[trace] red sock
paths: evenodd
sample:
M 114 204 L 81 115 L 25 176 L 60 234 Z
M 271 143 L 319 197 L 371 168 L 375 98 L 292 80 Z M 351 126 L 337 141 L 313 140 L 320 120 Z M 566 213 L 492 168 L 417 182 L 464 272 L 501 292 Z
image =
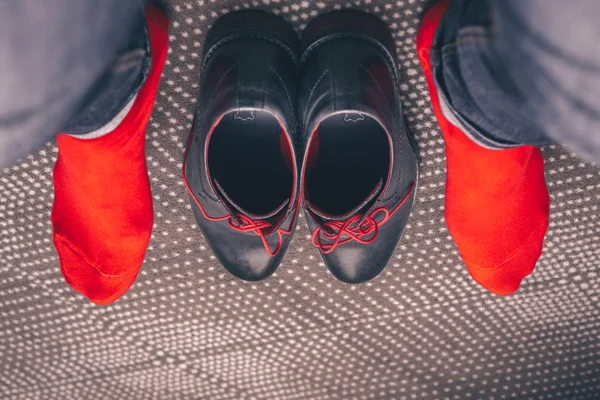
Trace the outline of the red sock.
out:
M 542 153 L 537 147 L 525 146 L 503 150 L 489 150 L 473 142 L 459 129 L 446 120 L 441 110 L 432 74 L 429 56 L 436 30 L 449 4 L 449 0 L 436 1 L 426 14 L 420 26 L 417 41 L 418 55 L 427 80 L 434 112 L 437 117 L 446 145 L 447 166 L 446 219 L 449 230 L 472 277 L 485 288 L 499 295 L 507 295 L 515 292 L 524 278 L 532 272 L 541 253 L 545 234 L 548 227 L 549 197 L 545 182 Z
M 168 18 L 154 7 L 148 7 L 146 11 L 151 47 L 152 65 L 146 81 L 138 93 L 131 110 L 115 130 L 99 138 L 82 140 L 66 134 L 60 134 L 57 139 L 59 153 L 54 173 L 55 198 L 52 213 L 52 221 L 54 229 L 54 242 L 60 259 L 62 273 L 70 286 L 96 304 L 110 304 L 124 294 L 134 282 L 142 264 L 152 231 L 153 219 L 152 200 L 145 158 L 145 130 L 152 112 L 162 70 L 168 50 Z

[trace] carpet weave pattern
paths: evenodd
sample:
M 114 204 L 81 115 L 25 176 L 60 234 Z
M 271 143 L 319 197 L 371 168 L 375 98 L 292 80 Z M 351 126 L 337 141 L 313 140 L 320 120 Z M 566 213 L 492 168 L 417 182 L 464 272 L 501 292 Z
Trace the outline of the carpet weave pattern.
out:
M 156 213 L 153 237 L 140 277 L 128 295 L 106 309 L 93 306 L 70 290 L 63 280 L 51 238 L 50 212 L 53 192 L 51 174 L 57 150 L 52 143 L 0 175 L 0 399 L 23 400 L 202 399 L 213 400 L 274 399 L 506 399 L 600 399 L 600 170 L 555 145 L 544 149 L 546 172 L 552 200 L 551 225 L 539 266 L 516 295 L 504 299 L 489 294 L 471 280 L 448 233 L 443 217 L 445 170 L 444 145 L 430 105 L 425 82 L 414 50 L 416 31 L 425 3 L 419 0 L 309 0 L 299 1 L 277 0 L 171 0 L 171 48 L 153 118 L 147 131 L 147 154 Z M 357 287 L 338 283 L 322 264 L 303 219 L 283 265 L 273 277 L 263 283 L 247 283 L 234 279 L 216 262 L 197 227 L 180 176 L 184 146 L 193 118 L 204 35 L 215 19 L 233 9 L 252 7 L 267 9 L 285 17 L 301 30 L 314 15 L 336 8 L 359 8 L 377 14 L 390 24 L 398 48 L 402 98 L 409 124 L 418 140 L 422 157 L 422 178 L 415 210 L 391 265 L 377 280 Z

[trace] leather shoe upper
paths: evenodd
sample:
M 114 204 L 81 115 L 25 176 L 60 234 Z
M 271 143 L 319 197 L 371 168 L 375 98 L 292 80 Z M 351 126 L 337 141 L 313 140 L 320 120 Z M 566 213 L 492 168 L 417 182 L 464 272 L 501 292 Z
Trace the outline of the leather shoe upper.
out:
M 204 48 L 203 71 L 194 123 L 189 139 L 183 169 L 183 177 L 191 199 L 192 208 L 202 232 L 217 257 L 229 272 L 242 279 L 253 281 L 266 278 L 277 269 L 291 240 L 298 214 L 299 170 L 295 152 L 298 132 L 298 123 L 296 109 L 298 56 L 296 32 L 285 20 L 262 11 L 246 10 L 232 13 L 218 20 L 209 31 Z
M 394 252 L 411 211 L 417 189 L 418 167 L 417 148 L 406 127 L 401 109 L 395 61 L 395 45 L 386 24 L 374 16 L 357 11 L 332 12 L 315 19 L 306 29 L 302 42 L 300 102 L 299 102 L 304 154 L 301 175 L 301 199 L 312 234 L 312 242 L 319 250 L 330 271 L 339 279 L 348 283 L 361 283 L 374 278 L 383 270 Z

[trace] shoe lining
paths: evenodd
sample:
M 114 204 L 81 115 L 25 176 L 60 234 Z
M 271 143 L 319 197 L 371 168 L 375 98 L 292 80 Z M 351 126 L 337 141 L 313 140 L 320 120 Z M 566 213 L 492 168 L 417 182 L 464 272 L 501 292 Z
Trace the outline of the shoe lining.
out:
M 360 118 L 345 114 L 340 114 L 328 118 L 320 124 L 311 145 L 307 159 L 307 168 L 305 185 L 306 195 L 311 204 L 322 212 L 334 216 L 344 215 L 358 207 L 372 192 L 380 182 L 386 183 L 389 173 L 390 155 L 389 144 L 386 132 L 375 119 L 358 114 Z
M 261 111 L 236 111 L 226 115 L 215 129 L 211 137 L 207 156 L 210 177 L 218 182 L 231 200 L 240 208 L 255 215 L 267 215 L 292 196 L 293 177 L 291 164 L 292 154 L 284 132 L 277 119 L 271 114 Z

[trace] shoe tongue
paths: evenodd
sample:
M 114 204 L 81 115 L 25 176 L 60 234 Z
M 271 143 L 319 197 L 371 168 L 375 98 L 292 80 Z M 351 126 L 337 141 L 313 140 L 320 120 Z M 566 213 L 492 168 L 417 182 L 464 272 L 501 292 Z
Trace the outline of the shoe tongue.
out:
M 228 212 L 233 219 L 237 221 L 239 213 L 255 221 L 268 221 L 272 222 L 278 219 L 278 218 L 286 209 L 290 202 L 290 199 L 287 199 L 280 205 L 273 210 L 266 214 L 254 214 L 244 209 L 231 199 L 216 179 L 213 179 L 214 185 Z
M 326 213 L 316 207 L 309 201 L 306 202 L 306 207 L 314 214 L 325 222 L 328 221 L 345 221 L 356 215 L 363 215 L 367 214 L 369 210 L 382 193 L 384 186 L 383 180 L 380 180 L 368 196 L 359 204 L 353 209 L 345 214 L 337 215 Z

